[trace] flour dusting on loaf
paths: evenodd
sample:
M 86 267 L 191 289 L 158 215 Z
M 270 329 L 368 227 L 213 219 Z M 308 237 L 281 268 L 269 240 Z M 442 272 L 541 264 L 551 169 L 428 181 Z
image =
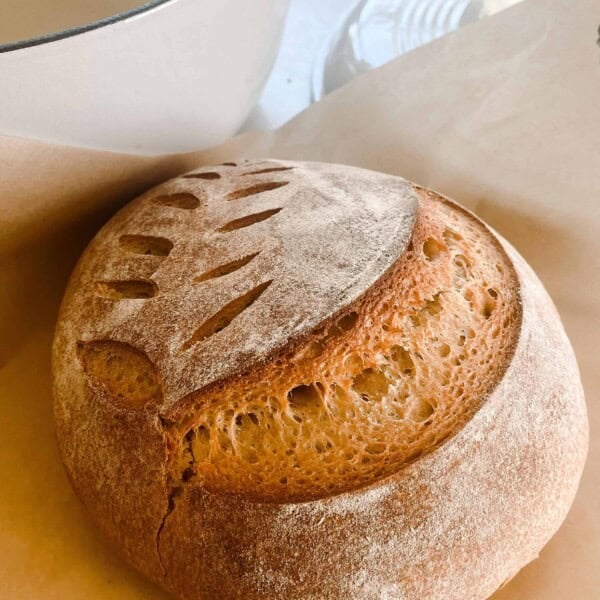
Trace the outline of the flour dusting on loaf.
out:
M 556 311 L 539 281 L 515 251 L 475 217 L 446 198 L 396 177 L 344 166 L 280 161 L 200 168 L 147 192 L 118 213 L 91 242 L 71 279 L 61 311 L 54 345 L 55 413 L 62 456 L 74 486 L 96 522 L 132 564 L 178 597 L 189 599 L 230 598 L 484 599 L 534 557 L 563 520 L 577 487 L 587 447 L 587 420 L 576 363 Z
M 211 179 L 193 173 L 170 182 L 132 202 L 95 238 L 88 252 L 86 269 L 81 272 L 78 294 L 71 298 L 81 316 L 79 335 L 83 342 L 109 338 L 142 350 L 159 369 L 163 383 L 164 407 L 175 405 L 183 396 L 245 368 L 319 325 L 326 318 L 349 305 L 393 265 L 407 245 L 416 215 L 417 199 L 411 185 L 397 178 L 341 166 L 332 168 L 311 164 L 282 166 L 280 170 L 246 175 L 247 169 L 225 166 L 211 172 L 219 176 Z M 197 330 L 224 307 L 251 293 L 246 306 L 232 307 L 231 324 L 197 342 Z M 155 240 L 151 248 L 127 245 L 132 235 Z M 167 202 L 172 198 L 197 198 L 198 205 Z M 229 265 L 223 276 L 201 277 Z M 241 197 L 238 190 L 251 190 Z M 164 240 L 173 245 L 167 251 Z

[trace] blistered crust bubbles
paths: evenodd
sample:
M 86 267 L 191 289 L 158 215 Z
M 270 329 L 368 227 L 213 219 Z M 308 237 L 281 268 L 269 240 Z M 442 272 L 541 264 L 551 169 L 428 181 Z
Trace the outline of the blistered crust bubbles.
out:
M 521 317 L 518 282 L 510 260 L 488 229 L 468 213 L 432 193 L 419 190 L 418 216 L 408 249 L 389 272 L 352 305 L 332 316 L 293 350 L 289 349 L 254 371 L 188 398 L 189 407 L 183 415 L 180 410 L 172 428 L 180 438 L 171 456 L 170 469 L 174 480 L 218 493 L 239 494 L 252 500 L 285 502 L 317 499 L 368 485 L 395 472 L 442 444 L 471 418 L 502 377 L 510 361 L 520 329 Z

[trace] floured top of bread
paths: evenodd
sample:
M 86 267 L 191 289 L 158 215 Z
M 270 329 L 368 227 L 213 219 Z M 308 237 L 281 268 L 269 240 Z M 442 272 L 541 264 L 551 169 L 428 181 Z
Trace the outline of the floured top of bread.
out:
M 342 166 L 271 161 L 249 165 L 224 165 L 195 172 L 156 188 L 121 211 L 100 233 L 87 250 L 71 282 L 61 319 L 76 342 L 80 365 L 96 393 L 121 411 L 145 411 L 156 416 L 169 440 L 168 470 L 172 489 L 196 484 L 216 493 L 240 494 L 251 500 L 279 502 L 310 500 L 360 487 L 381 479 L 436 448 L 467 422 L 501 378 L 512 356 L 520 325 L 519 285 L 510 261 L 490 231 L 462 209 L 399 178 Z
M 143 352 L 153 364 L 162 383 L 162 408 L 175 406 L 183 396 L 248 367 L 293 339 L 303 335 L 355 300 L 395 263 L 408 243 L 415 219 L 417 200 L 411 185 L 398 178 L 342 166 L 289 164 L 264 162 L 241 166 L 224 165 L 191 173 L 156 188 L 122 210 L 95 238 L 82 261 L 77 288 L 70 301 L 78 318 L 78 339 L 83 343 L 102 340 L 122 343 L 120 355 L 131 347 Z M 90 361 L 102 349 L 89 347 Z

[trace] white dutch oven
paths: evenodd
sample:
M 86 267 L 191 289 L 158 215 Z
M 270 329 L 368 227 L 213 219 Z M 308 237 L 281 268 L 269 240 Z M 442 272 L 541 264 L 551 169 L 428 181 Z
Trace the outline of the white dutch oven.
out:
M 236 132 L 254 105 L 272 66 L 277 51 L 287 7 L 287 0 L 159 0 L 143 4 L 141 0 L 81 1 L 4 0 L 0 8 L 0 134 L 19 136 L 103 149 L 149 154 L 193 150 L 219 143 Z

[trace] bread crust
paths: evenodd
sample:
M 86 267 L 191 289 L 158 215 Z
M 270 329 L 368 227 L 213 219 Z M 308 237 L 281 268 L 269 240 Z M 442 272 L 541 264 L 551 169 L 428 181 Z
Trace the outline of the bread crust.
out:
M 555 308 L 539 280 L 515 250 L 496 234 L 512 263 L 520 283 L 522 323 L 514 355 L 498 385 L 467 424 L 437 449 L 374 484 L 327 498 L 295 503 L 254 502 L 240 496 L 209 493 L 198 486 L 171 486 L 167 465 L 172 444 L 164 418 L 165 397 L 152 397 L 142 410 L 127 410 L 115 405 L 103 390 L 91 387 L 83 374 L 74 348 L 80 337 L 80 319 L 71 306 L 71 296 L 84 275 L 80 262 L 64 301 L 53 351 L 56 424 L 62 456 L 76 491 L 106 535 L 116 544 L 130 563 L 177 596 L 190 599 L 233 598 L 484 599 L 533 559 L 563 521 L 576 491 L 587 450 L 587 416 L 575 358 Z M 376 280 L 364 285 L 367 293 L 377 288 Z M 360 299 L 358 295 L 345 306 L 353 307 Z M 239 378 L 241 370 L 226 375 Z M 298 344 L 301 336 L 287 341 Z

